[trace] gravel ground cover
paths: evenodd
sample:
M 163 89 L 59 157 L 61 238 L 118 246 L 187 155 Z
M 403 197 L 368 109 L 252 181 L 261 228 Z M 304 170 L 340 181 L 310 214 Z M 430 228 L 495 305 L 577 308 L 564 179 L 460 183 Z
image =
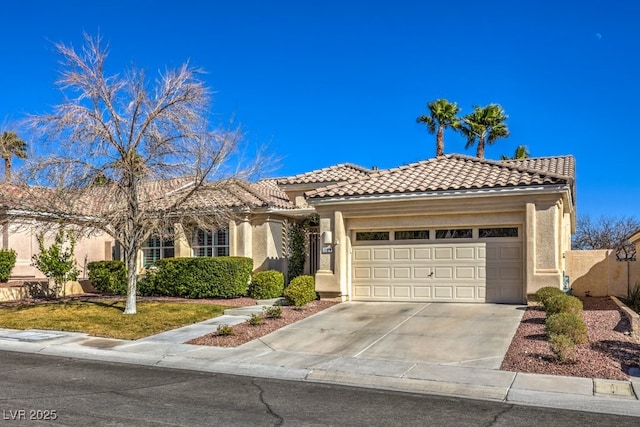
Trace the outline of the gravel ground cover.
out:
M 629 369 L 640 366 L 640 344 L 629 335 L 630 324 L 613 300 L 608 297 L 581 298 L 584 305 L 583 318 L 588 327 L 589 343 L 576 346 L 576 363 L 560 364 L 556 361 L 548 343 L 545 332 L 545 313 L 541 307 L 530 306 L 526 311 L 501 366 L 502 370 L 521 372 L 606 379 L 627 380 Z

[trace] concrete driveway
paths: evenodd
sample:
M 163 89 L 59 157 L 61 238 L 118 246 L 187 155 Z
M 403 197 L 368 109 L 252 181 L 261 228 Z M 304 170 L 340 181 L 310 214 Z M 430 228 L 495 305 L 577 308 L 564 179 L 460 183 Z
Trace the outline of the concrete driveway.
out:
M 328 356 L 422 363 L 473 366 L 498 370 L 524 312 L 522 306 L 496 304 L 416 303 L 384 303 L 352 302 L 343 303 L 263 337 L 259 342 L 254 342 L 252 346 L 266 346 L 276 351 L 312 354 Z

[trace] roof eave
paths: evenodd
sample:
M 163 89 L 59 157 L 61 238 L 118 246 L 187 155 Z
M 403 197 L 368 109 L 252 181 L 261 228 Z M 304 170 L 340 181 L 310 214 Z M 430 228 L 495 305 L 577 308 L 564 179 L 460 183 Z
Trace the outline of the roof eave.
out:
M 335 204 L 385 202 L 389 201 L 426 200 L 449 198 L 472 197 L 485 197 L 519 195 L 546 194 L 566 194 L 567 199 L 572 203 L 571 188 L 569 184 L 555 184 L 553 185 L 544 185 L 525 187 L 512 187 L 452 190 L 446 190 L 416 193 L 390 193 L 342 196 L 337 196 L 312 198 L 308 198 L 307 201 L 310 205 L 322 205 Z

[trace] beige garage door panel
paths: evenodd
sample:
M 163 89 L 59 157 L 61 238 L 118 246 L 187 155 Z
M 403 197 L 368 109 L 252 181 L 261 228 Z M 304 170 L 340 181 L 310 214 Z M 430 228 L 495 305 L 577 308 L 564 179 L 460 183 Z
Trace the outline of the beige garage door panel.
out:
M 521 242 L 488 242 L 486 248 L 487 257 L 486 278 L 487 287 L 486 290 L 487 294 L 486 299 L 489 302 L 508 303 L 518 303 L 522 302 L 523 274 L 523 251 Z
M 354 299 L 365 300 L 432 301 L 483 302 L 485 297 L 485 276 L 484 243 L 467 243 L 463 244 L 437 244 L 404 246 L 400 247 L 391 245 L 359 246 L 353 248 L 353 271 L 352 282 Z

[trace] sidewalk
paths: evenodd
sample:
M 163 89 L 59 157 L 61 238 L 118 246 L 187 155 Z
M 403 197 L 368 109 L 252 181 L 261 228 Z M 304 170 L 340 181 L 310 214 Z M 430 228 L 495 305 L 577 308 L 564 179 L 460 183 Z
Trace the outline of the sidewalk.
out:
M 620 381 L 528 374 L 472 367 L 406 362 L 278 351 L 272 349 L 257 340 L 235 348 L 210 347 L 182 344 L 188 340 L 215 331 L 220 324 L 238 324 L 248 319 L 251 312 L 261 311 L 261 305 L 226 311 L 224 316 L 134 341 L 98 338 L 79 333 L 31 330 L 27 331 L 0 329 L 0 350 L 42 354 L 57 356 L 239 375 L 338 384 L 380 389 L 498 401 L 514 404 L 636 416 L 640 417 L 640 374 L 629 381 Z

